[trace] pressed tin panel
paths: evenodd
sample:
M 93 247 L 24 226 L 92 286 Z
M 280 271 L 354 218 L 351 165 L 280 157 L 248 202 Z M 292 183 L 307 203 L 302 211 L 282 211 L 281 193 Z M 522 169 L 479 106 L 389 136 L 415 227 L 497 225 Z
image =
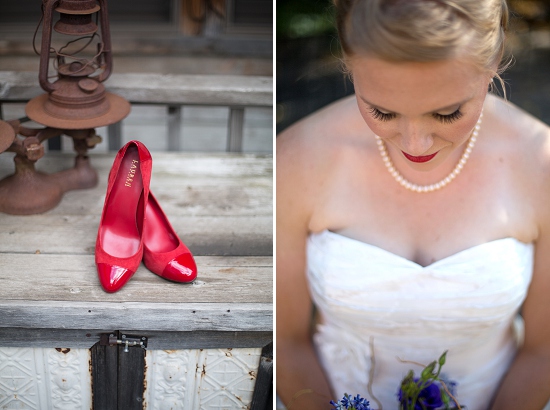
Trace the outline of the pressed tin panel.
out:
M 237 349 L 197 349 L 160 351 L 147 351 L 146 360 L 146 381 L 145 400 L 146 408 L 155 410 L 168 409 L 190 409 L 211 410 L 234 409 L 249 409 L 254 389 L 261 353 L 261 348 L 241 348 Z
M 32 410 L 52 409 L 57 410 L 87 410 L 91 408 L 91 396 L 90 351 L 86 349 L 21 348 L 0 348 L 0 409 L 15 410 L 25 409 Z
M 144 408 L 157 410 L 168 409 L 196 409 L 200 410 L 249 409 L 254 389 L 262 348 L 231 349 L 148 350 L 146 354 L 146 367 Z M 0 348 L 0 410 L 37 410 L 48 409 L 70 410 L 91 409 L 92 399 L 89 349 L 17 348 Z

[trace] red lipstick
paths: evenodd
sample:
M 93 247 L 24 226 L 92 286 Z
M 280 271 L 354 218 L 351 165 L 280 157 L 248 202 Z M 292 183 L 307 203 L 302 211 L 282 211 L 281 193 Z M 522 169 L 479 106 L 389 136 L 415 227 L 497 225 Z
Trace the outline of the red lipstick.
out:
M 409 160 L 416 163 L 422 163 L 427 162 L 434 158 L 437 154 L 439 151 L 436 152 L 432 154 L 423 156 L 413 156 L 402 151 L 403 155 Z

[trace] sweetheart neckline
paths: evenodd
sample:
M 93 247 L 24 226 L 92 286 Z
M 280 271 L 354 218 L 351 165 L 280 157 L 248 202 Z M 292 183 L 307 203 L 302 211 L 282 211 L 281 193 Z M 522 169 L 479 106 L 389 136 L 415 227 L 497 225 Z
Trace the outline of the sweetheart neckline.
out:
M 435 265 L 441 264 L 459 256 L 464 253 L 486 246 L 493 245 L 497 243 L 511 240 L 518 244 L 531 247 L 534 243 L 525 243 L 514 237 L 506 237 L 493 240 L 472 246 L 440 259 L 425 266 L 399 255 L 372 244 L 356 239 L 325 229 L 325 230 L 315 233 L 310 234 L 310 236 L 320 236 L 324 234 L 332 235 L 362 246 L 367 246 L 377 251 L 391 256 L 423 269 L 432 267 Z

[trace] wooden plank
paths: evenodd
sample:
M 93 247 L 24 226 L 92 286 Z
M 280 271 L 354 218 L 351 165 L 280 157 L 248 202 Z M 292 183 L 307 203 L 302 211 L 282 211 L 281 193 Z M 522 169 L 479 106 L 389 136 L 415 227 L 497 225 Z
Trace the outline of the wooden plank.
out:
M 123 345 L 114 348 L 118 350 L 118 410 L 143 410 L 144 379 L 145 353 L 145 349 L 138 347 L 130 347 L 125 353 Z
M 259 331 L 249 332 L 243 331 L 239 332 L 203 331 L 194 331 L 192 332 L 171 332 L 145 333 L 148 337 L 148 350 L 154 350 L 195 349 L 200 348 L 204 349 L 225 348 L 258 348 L 272 342 L 273 338 L 272 332 Z
M 110 151 L 118 151 L 122 146 L 122 121 L 117 122 L 107 126 L 108 132 L 108 146 Z
M 60 151 L 61 149 L 61 136 L 59 135 L 52 138 L 48 139 L 46 143 L 48 150 L 53 151 Z
M 102 345 L 98 342 L 91 348 L 91 360 L 93 399 L 93 409 L 117 410 L 118 383 L 117 366 L 117 346 Z
M 108 91 L 115 93 L 133 103 L 149 104 L 200 105 L 229 106 L 233 105 L 250 106 L 273 106 L 273 78 L 265 76 L 198 75 L 182 75 L 126 73 L 120 74 L 111 74 L 106 84 Z M 45 92 L 38 86 L 38 74 L 34 72 L 24 72 L 0 71 L 0 101 L 7 102 L 24 102 Z
M 180 141 L 181 141 L 180 133 L 181 129 L 181 106 L 168 106 L 168 151 L 180 151 L 181 147 Z
M 251 155 L 211 155 L 154 153 L 153 175 L 151 185 L 152 189 L 176 231 L 196 255 L 272 255 L 272 224 L 273 202 L 272 157 Z M 105 195 L 107 175 L 115 153 L 92 155 L 92 163 L 99 172 L 99 184 L 96 188 L 67 192 L 59 206 L 44 214 L 24 217 L 0 214 L 0 252 L 28 252 L 93 254 L 96 236 Z M 37 168 L 48 173 L 70 168 L 74 160 L 73 154 L 49 153 L 38 162 Z M 12 154 L 6 153 L 0 156 L 0 178 L 13 172 Z
M 244 108 L 231 107 L 230 111 L 228 128 L 227 149 L 225 149 L 229 152 L 241 152 L 242 150 L 243 131 L 244 123 Z
M 41 348 L 80 348 L 89 349 L 99 342 L 101 334 L 111 333 L 115 329 L 104 329 L 100 330 L 92 329 L 57 329 L 35 328 L 27 328 L 19 327 L 17 328 L 3 327 L 0 330 L 0 347 L 18 347 Z
M 168 215 L 201 215 L 205 216 L 246 215 L 273 215 L 273 179 L 272 170 L 273 164 L 271 156 L 238 155 L 223 154 L 219 156 L 213 155 L 195 155 L 153 153 L 153 173 L 151 183 L 151 189 Z M 61 215 L 81 215 L 85 214 L 100 215 L 103 205 L 107 181 L 107 175 L 112 164 L 114 153 L 108 154 L 90 155 L 92 164 L 99 174 L 99 184 L 96 188 L 68 192 L 60 205 L 47 214 L 55 213 Z M 52 173 L 71 168 L 74 161 L 74 155 L 50 152 L 37 162 L 37 169 L 43 172 Z M 13 173 L 14 167 L 12 160 L 13 155 L 7 154 L 0 155 L 0 178 Z
M 166 178 L 162 182 L 155 179 L 151 183 L 151 189 L 164 211 L 170 219 L 177 215 L 186 216 L 223 217 L 236 216 L 267 216 L 271 217 L 273 208 L 271 182 L 242 179 L 240 185 L 237 181 L 230 183 L 223 180 L 217 181 L 213 179 L 199 181 L 195 179 L 188 188 L 178 188 L 174 185 L 167 184 Z M 50 211 L 45 215 L 97 215 L 98 223 L 103 207 L 106 189 L 102 180 L 97 187 L 92 189 L 71 191 L 66 194 L 58 207 Z
M 172 208 L 165 210 L 175 231 L 189 248 L 195 256 L 218 255 L 269 256 L 273 254 L 272 228 L 273 220 L 271 216 L 177 216 Z M 23 224 L 20 216 L 0 215 L 0 253 L 23 253 L 34 254 L 37 250 L 42 254 L 71 254 L 92 255 L 94 251 L 100 211 L 95 215 L 63 215 L 53 214 L 28 216 Z
M 148 337 L 148 350 L 157 350 L 198 349 L 235 348 L 255 348 L 264 346 L 271 342 L 273 337 L 272 332 L 268 331 L 193 331 L 185 332 L 167 331 L 133 330 Z M 9 347 L 54 348 L 82 348 L 89 349 L 100 340 L 101 334 L 109 334 L 115 329 L 69 329 L 17 328 L 0 328 L 0 347 Z M 122 331 L 128 333 L 127 329 Z
M 45 92 L 38 85 L 38 72 L 24 72 L 4 71 L 0 71 L 0 98 L 3 102 L 14 101 L 25 102 Z
M 186 152 L 182 153 L 152 152 L 153 164 L 153 179 L 158 178 L 160 183 L 164 177 L 170 178 L 170 184 L 174 180 L 179 180 L 181 185 L 193 184 L 193 179 L 204 182 L 214 178 L 218 184 L 220 179 L 230 183 L 235 179 L 239 181 L 243 178 L 271 179 L 273 171 L 272 155 L 234 153 L 236 154 L 223 153 L 215 154 L 192 153 Z M 75 155 L 68 153 L 55 153 L 49 152 L 36 163 L 37 170 L 50 173 L 73 167 Z M 106 179 L 116 153 L 96 153 L 92 150 L 89 154 L 92 166 Z M 13 173 L 13 153 L 3 153 L 0 157 L 0 175 Z
M 251 258 L 247 263 L 236 257 L 228 257 L 224 261 L 208 259 L 217 257 L 197 257 L 198 278 L 191 284 L 169 282 L 150 272 L 142 265 L 123 289 L 113 294 L 107 294 L 99 286 L 93 255 L 0 254 L 0 303 L 12 300 L 44 301 L 135 302 L 141 303 L 161 301 L 167 303 L 189 302 L 191 303 L 216 302 L 224 305 L 254 303 L 270 303 L 272 299 L 272 283 L 273 272 L 270 258 L 263 257 Z
M 129 62 L 131 54 L 142 56 L 147 59 L 159 59 L 159 50 L 176 58 L 202 58 L 204 62 L 210 56 L 217 56 L 210 59 L 210 64 L 220 65 L 223 67 L 206 67 L 204 71 L 213 73 L 224 72 L 224 58 L 252 59 L 254 63 L 259 60 L 262 66 L 261 73 L 270 72 L 272 68 L 273 42 L 272 24 L 259 30 L 256 26 L 249 32 L 245 32 L 239 27 L 239 32 L 235 34 L 235 27 L 228 27 L 232 32 L 225 35 L 215 37 L 197 36 L 183 36 L 170 25 L 162 24 L 148 24 L 146 32 L 141 24 L 124 24 L 120 26 L 111 23 L 111 39 L 114 52 L 119 55 L 114 56 L 115 72 L 128 71 L 134 70 L 136 58 Z M 33 53 L 31 37 L 39 19 L 35 19 L 31 24 L 12 23 L 0 24 L 0 36 L 3 41 L 2 48 L 3 56 L 12 52 L 21 55 L 25 55 L 28 62 L 24 69 L 38 69 L 39 59 Z M 143 71 L 159 71 L 159 66 L 153 62 L 139 68 Z M 178 65 L 173 70 L 185 71 L 187 67 L 196 72 L 196 65 L 184 66 Z
M 273 403 L 273 344 L 271 343 L 263 347 L 258 370 L 257 377 L 250 409 L 253 410 L 271 410 Z
M 125 329 L 129 331 L 145 330 L 154 331 L 272 331 L 273 325 L 272 303 L 157 303 L 123 302 L 119 303 L 105 302 L 45 301 L 11 300 L 1 300 L 0 305 L 0 327 L 11 327 L 69 329 L 104 328 Z

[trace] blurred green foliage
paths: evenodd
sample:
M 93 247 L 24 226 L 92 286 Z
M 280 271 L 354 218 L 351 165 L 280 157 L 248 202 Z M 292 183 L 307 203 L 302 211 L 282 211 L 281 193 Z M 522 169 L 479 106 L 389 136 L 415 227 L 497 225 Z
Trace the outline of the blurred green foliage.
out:
M 299 38 L 316 36 L 335 33 L 334 20 L 334 8 L 331 0 L 276 0 L 277 19 L 276 26 L 277 37 L 281 39 L 286 38 Z

